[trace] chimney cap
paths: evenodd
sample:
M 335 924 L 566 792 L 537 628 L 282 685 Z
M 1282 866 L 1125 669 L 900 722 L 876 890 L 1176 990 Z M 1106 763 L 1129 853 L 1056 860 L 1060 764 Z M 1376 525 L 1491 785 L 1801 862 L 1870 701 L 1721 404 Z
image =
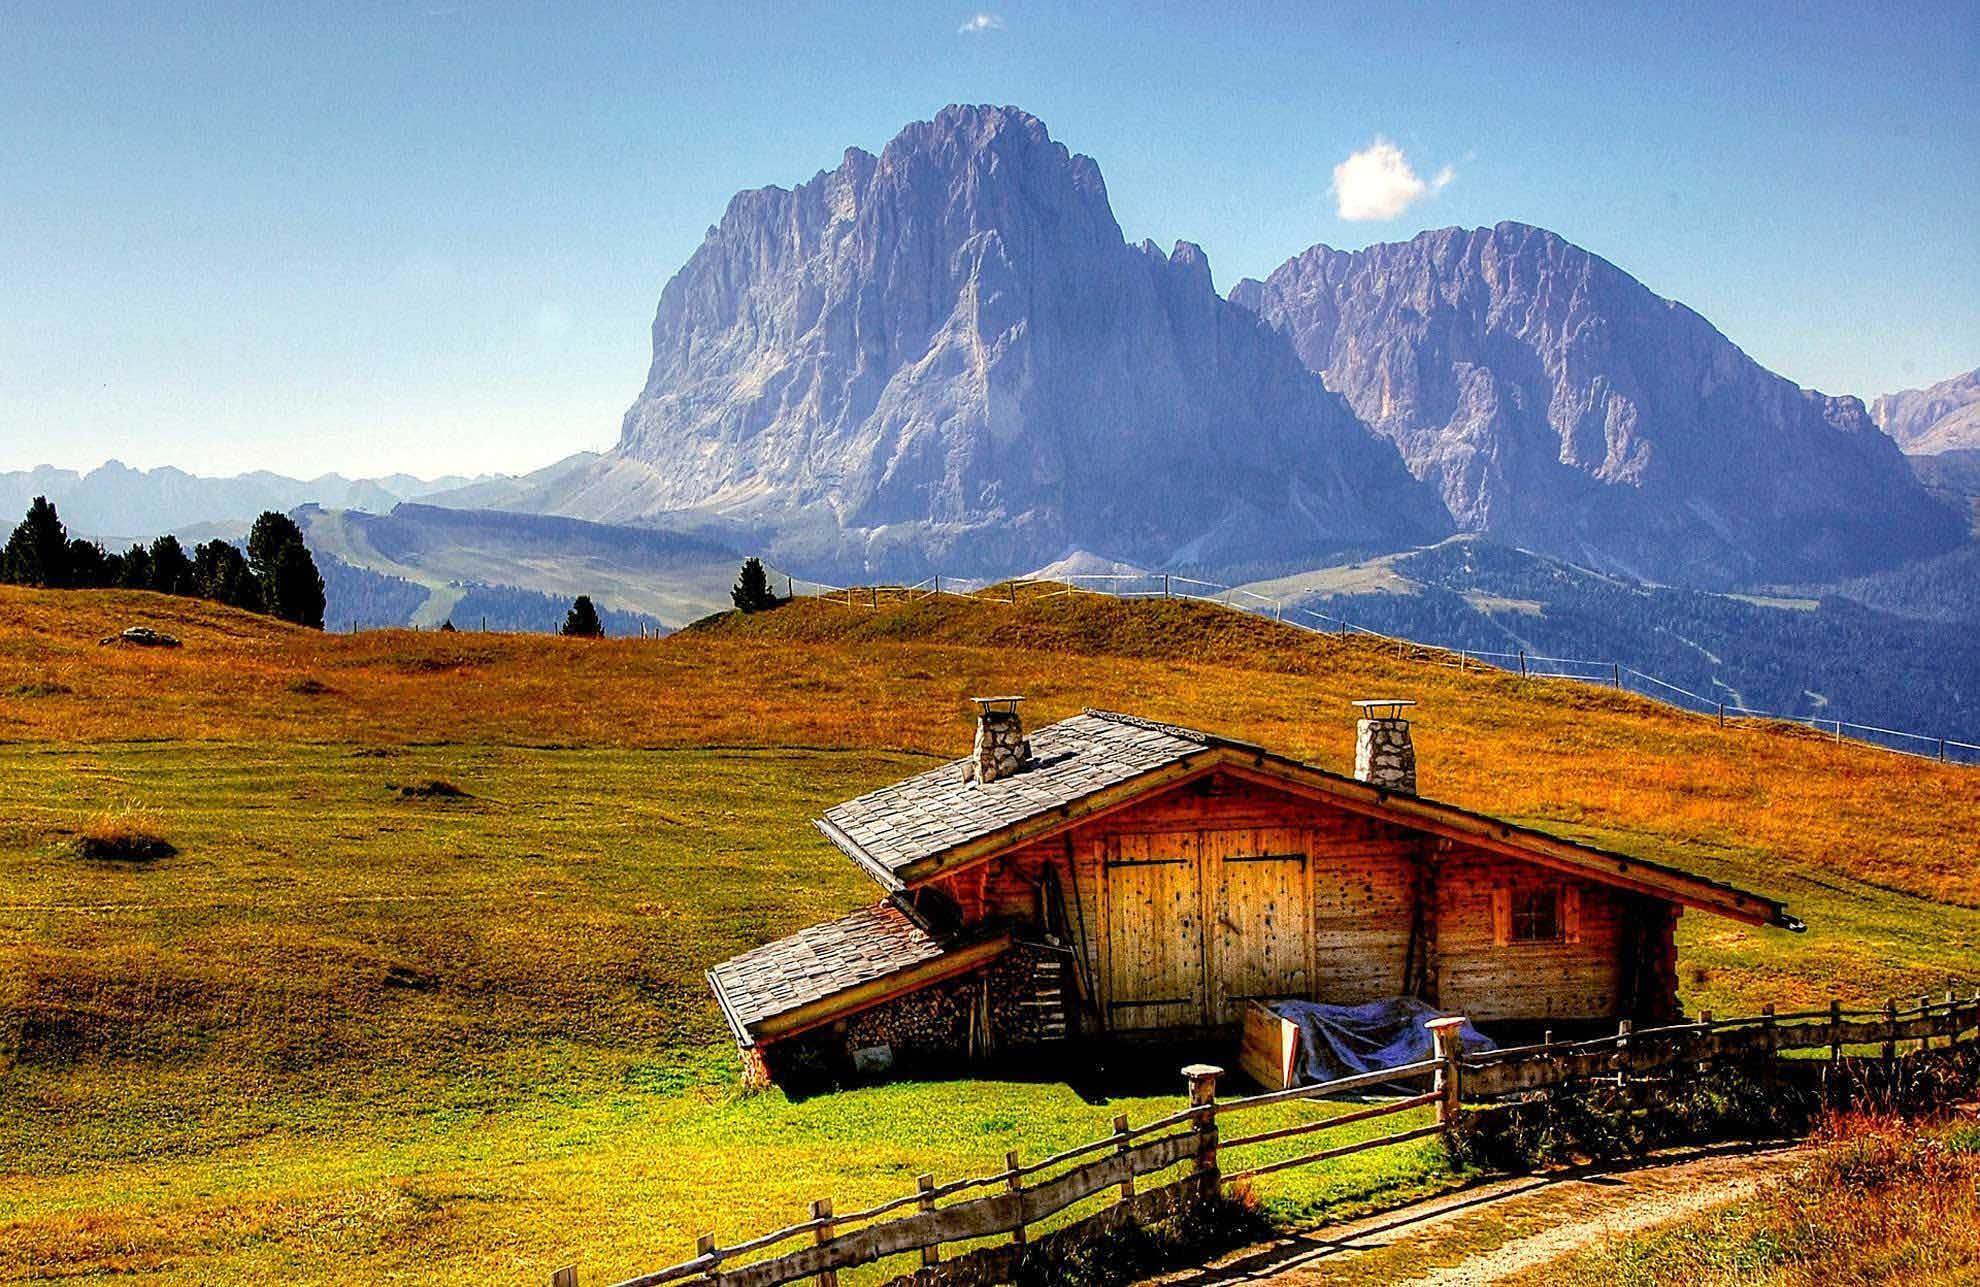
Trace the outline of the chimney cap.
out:
M 980 710 L 987 712 L 1000 704 L 1007 704 L 1009 708 L 1014 710 L 1017 704 L 1026 699 L 1020 695 L 1004 695 L 1002 696 L 974 696 L 969 699 L 979 706 Z
M 1365 718 L 1400 718 L 1404 709 L 1418 704 L 1412 699 L 1363 699 L 1350 703 L 1361 710 Z

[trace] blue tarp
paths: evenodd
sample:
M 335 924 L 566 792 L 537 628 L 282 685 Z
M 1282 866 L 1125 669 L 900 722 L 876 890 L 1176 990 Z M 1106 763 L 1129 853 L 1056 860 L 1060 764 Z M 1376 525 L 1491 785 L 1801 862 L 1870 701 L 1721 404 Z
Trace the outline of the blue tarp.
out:
M 1424 1024 L 1441 1013 L 1415 997 L 1399 997 L 1353 1006 L 1297 1001 L 1271 1002 L 1270 1009 L 1301 1028 L 1301 1058 L 1296 1074 L 1298 1084 L 1306 1085 L 1425 1060 L 1433 1056 L 1433 1037 Z M 1494 1050 L 1498 1046 L 1467 1021 L 1458 1031 L 1464 1053 Z

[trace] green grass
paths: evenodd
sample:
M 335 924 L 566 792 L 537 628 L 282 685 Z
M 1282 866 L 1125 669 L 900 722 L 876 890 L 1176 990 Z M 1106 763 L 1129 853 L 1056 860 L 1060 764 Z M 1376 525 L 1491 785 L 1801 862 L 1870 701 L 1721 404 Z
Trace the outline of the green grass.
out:
M 682 1257 L 704 1228 L 732 1239 L 800 1218 L 809 1199 L 830 1194 L 842 1209 L 906 1191 L 923 1169 L 945 1177 L 993 1172 L 1011 1147 L 1032 1158 L 1104 1133 L 1117 1111 L 1143 1121 L 1177 1108 L 1181 1093 L 1087 1102 L 1061 1082 L 993 1080 L 901 1084 L 801 1100 L 735 1091 L 736 1056 L 700 978 L 713 961 L 872 897 L 868 884 L 792 819 L 920 763 L 896 754 L 409 748 L 382 755 L 333 746 L 136 745 L 0 748 L 13 799 L 0 826 L 0 1012 L 9 1066 L 0 1081 L 0 1279 L 135 1270 L 158 1282 L 418 1276 L 424 1281 L 530 1280 L 571 1259 L 606 1281 Z M 1420 1143 L 1272 1178 L 1260 1192 L 1277 1214 L 1295 1217 L 1436 1183 L 1446 1170 L 1437 1146 Z M 106 808 L 144 809 L 181 850 L 144 868 L 108 868 L 73 856 L 70 834 Z M 470 799 L 404 799 L 387 784 L 438 778 L 460 784 Z M 1346 1128 L 1327 1143 L 1417 1124 L 1421 1114 Z M 1296 1139 L 1254 1151 L 1258 1160 L 1316 1146 Z M 1261 1126 L 1334 1107 L 1261 1113 Z

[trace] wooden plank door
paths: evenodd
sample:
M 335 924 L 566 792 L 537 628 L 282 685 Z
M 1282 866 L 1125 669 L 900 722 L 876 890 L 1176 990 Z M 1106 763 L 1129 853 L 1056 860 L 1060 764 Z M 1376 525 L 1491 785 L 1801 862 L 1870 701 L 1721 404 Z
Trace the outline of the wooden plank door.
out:
M 1109 1024 L 1114 1030 L 1127 1031 L 1199 1026 L 1204 1019 L 1205 983 L 1198 845 L 1195 832 L 1120 836 L 1111 839 L 1106 863 Z
M 1261 828 L 1206 832 L 1202 837 L 1204 878 L 1212 895 L 1207 935 L 1212 946 L 1211 1021 L 1222 1026 L 1240 1024 L 1247 1000 L 1309 996 L 1310 865 L 1305 831 Z

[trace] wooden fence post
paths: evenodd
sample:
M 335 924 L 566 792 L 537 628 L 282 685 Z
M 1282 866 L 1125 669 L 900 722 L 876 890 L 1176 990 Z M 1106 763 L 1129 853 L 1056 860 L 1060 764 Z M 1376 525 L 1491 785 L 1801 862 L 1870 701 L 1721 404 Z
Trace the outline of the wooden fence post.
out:
M 1614 687 L 1619 690 L 1622 688 L 1619 663 L 1612 663 L 1612 668 Z
M 1116 1152 L 1124 1156 L 1130 1152 L 1132 1145 L 1128 1137 L 1129 1123 L 1127 1114 L 1119 1114 L 1113 1120 L 1113 1130 L 1117 1139 Z M 1120 1201 L 1129 1202 L 1135 1195 L 1135 1182 L 1131 1168 L 1121 1182 L 1119 1192 Z
M 1462 1095 L 1461 1030 L 1465 1020 L 1462 1016 L 1448 1016 L 1427 1021 L 1425 1025 L 1432 1033 L 1434 1056 L 1439 1062 L 1434 1075 L 1433 1089 L 1440 1097 L 1437 1103 L 1437 1125 L 1447 1132 L 1454 1129 L 1458 1121 Z
M 1019 1166 L 1019 1155 L 1015 1149 L 1006 1153 L 1007 1186 L 1009 1190 L 1016 1198 L 1016 1215 L 1012 1235 L 1013 1244 L 1021 1250 L 1026 1244 L 1025 1224 L 1023 1213 L 1022 1194 L 1023 1190 L 1022 1177 L 1018 1174 Z
M 1725 724 L 1725 704 L 1722 702 L 1718 702 L 1717 719 L 1719 727 L 1723 728 Z
M 1520 668 L 1520 673 L 1523 678 L 1527 677 L 1528 672 L 1526 655 L 1523 649 L 1518 651 L 1518 657 Z
M 935 1186 L 933 1173 L 924 1173 L 917 1177 L 917 1187 L 921 1194 L 918 1204 L 919 1210 L 924 1213 L 935 1211 L 935 1198 L 932 1192 Z M 921 1249 L 921 1263 L 925 1266 L 932 1266 L 939 1263 L 941 1253 L 938 1245 L 932 1245 Z
M 831 1241 L 834 1235 L 834 1225 L 831 1219 L 833 1212 L 833 1201 L 828 1197 L 815 1200 L 810 1206 L 812 1220 L 823 1221 L 814 1232 L 815 1245 L 823 1245 Z M 837 1270 L 823 1270 L 818 1275 L 819 1287 L 837 1287 Z
M 1920 996 L 1921 1034 L 1919 1041 L 1919 1049 L 1922 1052 L 1930 1049 L 1930 1027 L 1929 1020 L 1930 1016 L 1931 1000 L 1929 996 Z
M 1881 1056 L 1888 1071 L 1895 1061 L 1897 1044 L 1897 1013 L 1894 998 L 1887 998 L 1884 1010 L 1884 1019 L 1886 1026 L 1886 1038 L 1882 1045 Z
M 1617 1084 L 1619 1092 L 1628 1090 L 1629 1076 L 1627 1065 L 1627 1055 L 1630 1038 L 1633 1028 L 1633 1021 L 1626 1018 L 1619 1021 L 1616 1042 L 1616 1052 Z
M 551 1287 L 578 1287 L 578 1272 L 575 1264 L 555 1270 L 552 1276 Z
M 1181 1070 L 1187 1082 L 1189 1106 L 1202 1110 L 1195 1115 L 1193 1128 L 1197 1136 L 1196 1173 L 1214 1177 L 1218 1172 L 1218 1132 L 1214 1102 L 1217 1081 L 1225 1070 L 1216 1066 L 1204 1064 L 1191 1064 Z

